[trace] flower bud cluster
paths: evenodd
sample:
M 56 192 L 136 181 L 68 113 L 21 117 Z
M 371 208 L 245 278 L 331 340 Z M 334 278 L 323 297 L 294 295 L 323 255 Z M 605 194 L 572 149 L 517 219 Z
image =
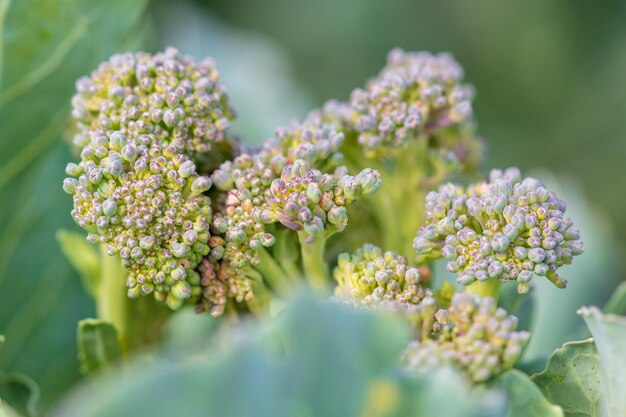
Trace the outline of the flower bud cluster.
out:
M 410 370 L 420 371 L 449 364 L 462 368 L 475 382 L 482 382 L 512 367 L 519 358 L 529 339 L 529 334 L 525 331 L 516 331 L 517 317 L 508 314 L 504 309 L 498 308 L 493 298 L 474 296 L 467 293 L 456 293 L 453 297 L 449 309 L 439 309 L 434 316 L 433 332 L 431 337 L 411 342 L 404 354 L 404 360 Z
M 578 229 L 574 227 L 570 218 L 564 215 L 566 208 L 564 202 L 537 180 L 532 178 L 521 179 L 519 170 L 512 168 L 505 171 L 493 170 L 490 175 L 490 181 L 471 185 L 467 189 L 451 184 L 442 185 L 437 192 L 430 192 L 426 199 L 426 224 L 420 230 L 414 240 L 414 247 L 419 254 L 429 254 L 435 257 L 442 256 L 448 259 L 447 269 L 457 274 L 459 284 L 468 285 L 475 281 L 485 281 L 489 279 L 512 280 L 517 282 L 519 293 L 526 293 L 529 289 L 529 283 L 534 275 L 545 276 L 558 287 L 565 287 L 566 281 L 557 275 L 557 268 L 571 263 L 573 256 L 583 253 L 583 245 Z
M 106 135 L 92 134 L 89 143 L 82 149 L 80 164 L 68 163 L 66 171 L 71 177 L 64 180 L 64 190 L 73 196 L 74 207 L 71 215 L 79 225 L 88 231 L 88 241 L 105 245 L 109 255 L 119 254 L 124 266 L 130 273 L 127 282 L 129 297 L 154 293 L 171 307 L 176 309 L 186 299 L 199 293 L 200 277 L 194 270 L 204 255 L 209 254 L 209 228 L 211 220 L 210 200 L 203 193 L 211 187 L 210 178 L 197 175 L 194 163 L 178 152 L 173 145 L 162 146 L 140 138 L 133 142 L 118 131 Z
M 266 223 L 273 223 L 278 222 L 292 230 L 304 233 L 307 241 L 312 241 L 319 236 L 340 232 L 345 228 L 348 222 L 347 207 L 358 198 L 375 192 L 381 185 L 380 176 L 377 171 L 369 169 L 364 170 L 355 176 L 345 175 L 345 169 L 337 169 L 334 174 L 324 174 L 320 171 L 312 168 L 308 162 L 298 159 L 291 165 L 286 166 L 282 171 L 280 178 L 273 180 L 270 187 L 271 197 L 266 203 L 261 215 L 261 220 Z
M 253 291 L 249 280 L 241 279 L 241 271 L 233 270 L 227 262 L 217 262 L 205 257 L 197 268 L 201 278 L 202 293 L 196 306 L 196 312 L 208 311 L 213 317 L 218 317 L 223 314 L 227 303 L 230 298 L 240 302 L 253 300 Z
M 433 55 L 425 52 L 407 52 L 397 49 L 390 52 L 386 66 L 377 77 L 369 81 L 365 89 L 355 89 L 351 96 L 350 103 L 354 128 L 358 133 L 358 140 L 368 155 L 385 156 L 391 149 L 404 145 L 407 141 L 427 131 L 468 121 L 472 115 L 473 87 L 462 83 L 464 74 L 460 65 L 448 54 Z
M 220 82 L 215 65 L 209 58 L 197 64 L 173 48 L 152 55 L 141 52 L 115 55 L 98 67 L 90 76 L 79 79 L 76 84 L 77 93 L 72 100 L 72 114 L 81 131 L 74 137 L 74 143 L 81 148 L 89 143 L 91 133 L 107 134 L 117 130 L 131 139 L 146 135 L 152 143 L 174 145 L 178 151 L 195 160 L 200 156 L 212 150 L 212 144 L 223 141 L 225 131 L 235 114 L 228 104 L 228 98 Z
M 379 306 L 386 303 L 405 305 L 418 305 L 423 302 L 426 297 L 433 297 L 429 290 L 423 288 L 419 271 L 414 267 L 409 266 L 406 258 L 390 251 L 384 252 L 379 248 L 370 244 L 366 244 L 352 253 L 344 253 L 338 256 L 338 264 L 333 273 L 334 277 L 338 284 L 335 290 L 335 295 L 360 306 Z
M 272 224 L 280 224 L 292 230 L 305 233 L 310 241 L 321 235 L 343 230 L 348 222 L 346 208 L 359 197 L 376 191 L 380 185 L 380 177 L 376 171 L 366 170 L 354 177 L 346 175 L 346 168 L 339 165 L 343 157 L 338 151 L 345 137 L 320 120 L 308 119 L 302 123 L 294 122 L 287 128 L 278 128 L 275 138 L 266 142 L 258 152 L 243 153 L 231 161 L 224 162 L 211 176 L 216 188 L 223 192 L 217 201 L 212 226 L 214 233 L 224 237 L 221 265 L 214 265 L 215 270 L 226 268 L 229 274 L 229 283 L 224 291 L 228 296 L 240 301 L 250 298 L 250 286 L 247 282 L 246 267 L 260 265 L 259 250 L 273 246 L 276 240 Z M 213 296 L 222 290 L 209 290 L 202 303 L 208 309 L 218 311 L 222 300 Z
M 331 127 L 332 125 L 321 120 L 308 118 L 303 123 L 295 121 L 286 128 L 276 129 L 275 138 L 264 142 L 262 151 L 270 160 L 276 157 L 285 159 L 286 163 L 292 163 L 298 159 L 305 160 L 315 167 L 326 172 L 335 168 L 342 163 L 343 157 L 339 150 L 344 141 L 344 134 Z

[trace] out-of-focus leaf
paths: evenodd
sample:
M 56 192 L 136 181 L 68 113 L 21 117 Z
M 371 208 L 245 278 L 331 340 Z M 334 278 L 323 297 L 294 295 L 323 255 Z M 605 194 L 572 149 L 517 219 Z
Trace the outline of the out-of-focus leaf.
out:
M 100 276 L 100 269 L 97 247 L 87 242 L 83 233 L 79 233 L 66 230 L 59 230 L 56 235 L 57 240 L 63 253 L 69 262 L 79 274 L 84 290 L 93 298 L 95 298 Z
M 410 416 L 475 417 L 502 417 L 506 410 L 506 397 L 500 392 L 474 389 L 461 373 L 449 368 L 442 369 L 421 373 L 410 379 L 404 380 L 402 401 L 399 408 L 392 414 L 399 417 Z
M 14 409 L 4 402 L 3 402 L 1 398 L 0 399 L 0 417 L 21 417 Z
M 558 406 L 551 403 L 545 398 L 537 385 L 525 374 L 520 371 L 513 369 L 495 378 L 489 385 L 492 388 L 501 389 L 506 393 L 508 401 L 508 409 L 506 413 L 506 417 L 563 417 L 563 410 Z
M 93 319 L 84 319 L 79 322 L 77 335 L 78 351 L 78 356 L 81 367 L 81 372 L 86 373 L 94 372 L 109 366 L 117 361 L 120 356 L 120 346 L 117 332 L 114 326 L 110 323 L 101 320 Z
M 533 375 L 532 379 L 540 388 L 548 400 L 562 407 L 566 417 L 599 417 L 602 390 L 600 374 L 600 363 L 593 339 L 583 341 L 569 342 L 554 351 L 549 359 L 545 369 L 540 373 Z
M 603 314 L 597 307 L 584 307 L 579 310 L 591 332 L 599 355 L 603 397 L 602 403 L 601 416 L 609 417 L 626 415 L 626 317 L 609 314 Z
M 26 376 L 22 374 L 12 373 L 5 373 L 0 371 L 0 399 L 7 404 L 9 404 L 13 410 L 26 417 L 35 417 L 39 415 L 38 411 L 39 389 L 36 383 Z M 0 404 L 0 411 L 2 411 L 2 407 Z
M 213 317 L 209 314 L 197 314 L 192 306 L 186 306 L 174 312 L 164 325 L 160 332 L 160 344 L 163 354 L 169 358 L 183 358 L 198 351 L 200 346 L 203 346 L 210 338 L 214 337 L 220 325 L 227 323 L 226 317 L 221 320 Z
M 0 289 L 0 328 L 8 336 L 0 358 L 0 368 L 27 374 L 41 386 L 43 409 L 78 378 L 75 337 L 75 322 L 93 313 L 92 303 L 81 288 L 79 281 L 62 254 L 54 237 L 58 229 L 72 227 L 71 200 L 61 189 L 65 164 L 72 159 L 62 138 L 75 80 L 93 70 L 99 62 L 114 52 L 125 49 L 141 19 L 147 0 L 30 0 L 8 1 L 0 1 Z
M 626 282 L 622 282 L 616 289 L 607 303 L 603 311 L 607 314 L 611 314 L 626 315 Z
M 276 317 L 235 328 L 218 336 L 218 347 L 203 350 L 184 361 L 169 361 L 162 358 L 151 364 L 144 361 L 123 373 L 106 374 L 81 387 L 62 403 L 55 415 L 67 417 L 144 416 L 252 416 L 265 417 L 320 416 L 331 417 L 431 415 L 450 416 L 495 416 L 501 405 L 500 397 L 489 394 L 470 395 L 470 385 L 458 374 L 449 370 L 426 374 L 409 374 L 402 370 L 399 358 L 410 334 L 404 323 L 393 317 L 355 310 L 330 302 L 315 302 L 308 298 L 299 298 Z M 445 414 L 453 410 L 457 414 Z

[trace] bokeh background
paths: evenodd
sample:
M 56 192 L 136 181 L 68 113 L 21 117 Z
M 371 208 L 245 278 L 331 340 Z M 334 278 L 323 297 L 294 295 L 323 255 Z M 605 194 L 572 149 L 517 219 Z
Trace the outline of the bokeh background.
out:
M 228 0 L 133 1 L 129 0 L 0 0 L 0 333 L 8 337 L 0 353 L 0 369 L 25 373 L 40 383 L 44 408 L 51 403 L 79 378 L 75 347 L 76 321 L 94 314 L 94 308 L 56 244 L 55 233 L 59 228 L 74 228 L 70 217 L 71 199 L 60 190 L 65 163 L 72 158 L 64 137 L 74 81 L 114 52 L 142 49 L 152 51 L 171 45 L 197 57 L 214 56 L 239 117 L 233 128 L 247 141 L 256 144 L 292 118 L 299 118 L 330 98 L 346 99 L 353 88 L 360 86 L 383 66 L 387 52 L 395 46 L 410 50 L 449 51 L 465 66 L 467 80 L 476 86 L 475 113 L 489 149 L 486 168 L 517 166 L 557 188 L 564 195 L 574 219 L 582 231 L 587 250 L 565 274 L 571 284 L 567 294 L 548 287 L 539 291 L 536 334 L 526 354 L 529 360 L 547 353 L 567 339 L 586 337 L 574 312 L 581 304 L 603 304 L 616 283 L 624 279 L 626 180 L 626 7 L 625 1 L 539 0 L 496 2 L 489 0 L 339 0 Z

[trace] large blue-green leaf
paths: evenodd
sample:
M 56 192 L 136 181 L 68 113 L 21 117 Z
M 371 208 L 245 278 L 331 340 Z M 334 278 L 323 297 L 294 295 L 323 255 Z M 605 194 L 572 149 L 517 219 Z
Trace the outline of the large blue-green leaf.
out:
M 584 307 L 579 310 L 593 336 L 600 360 L 600 372 L 602 383 L 602 405 L 600 415 L 604 417 L 625 416 L 626 414 L 626 317 L 609 314 L 603 314 L 597 307 Z
M 141 416 L 256 416 L 260 417 L 305 416 L 345 417 L 358 416 L 497 416 L 502 412 L 502 397 L 492 393 L 473 393 L 463 377 L 449 369 L 427 374 L 409 374 L 401 368 L 399 359 L 410 332 L 398 318 L 357 311 L 329 302 L 318 303 L 306 298 L 299 298 L 276 317 L 247 326 L 237 327 L 226 333 L 216 333 L 218 348 L 205 349 L 183 360 L 159 359 L 153 361 L 141 360 L 125 372 L 103 375 L 80 388 L 66 399 L 54 415 L 68 417 Z
M 57 229 L 73 227 L 70 215 L 71 200 L 61 189 L 64 166 L 71 158 L 62 139 L 75 79 L 89 73 L 98 63 L 112 53 L 127 47 L 132 40 L 147 0 L 0 0 L 0 202 L 0 327 L 7 337 L 0 359 L 0 367 L 9 371 L 18 371 L 30 376 L 41 386 L 44 407 L 78 378 L 75 341 L 75 324 L 80 318 L 92 314 L 91 303 L 81 288 L 78 278 L 62 255 L 54 236 Z
M 503 390 L 506 393 L 508 401 L 508 409 L 506 413 L 506 417 L 563 417 L 563 411 L 560 407 L 549 402 L 543 395 L 541 391 L 532 381 L 528 376 L 520 371 L 513 369 L 495 378 L 489 385 L 490 387 Z
M 596 417 L 600 415 L 600 404 L 602 392 L 600 373 L 600 361 L 592 338 L 584 341 L 569 342 L 554 351 L 549 359 L 545 369 L 531 378 L 537 384 L 547 398 L 552 402 L 562 407 L 566 417 Z

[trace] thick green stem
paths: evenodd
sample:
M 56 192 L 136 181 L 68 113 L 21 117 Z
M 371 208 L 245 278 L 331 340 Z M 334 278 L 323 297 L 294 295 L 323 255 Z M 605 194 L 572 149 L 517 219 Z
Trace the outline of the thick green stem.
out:
M 122 350 L 126 351 L 128 347 L 128 331 L 129 327 L 128 318 L 130 301 L 127 295 L 126 281 L 128 273 L 124 268 L 118 255 L 112 256 L 108 255 L 104 246 L 101 246 L 100 273 L 100 279 L 96 297 L 96 306 L 98 318 L 110 322 L 117 330 Z
M 289 292 L 291 285 L 289 278 L 286 273 L 271 255 L 269 254 L 265 248 L 260 248 L 257 253 L 260 259 L 260 263 L 254 267 L 263 277 L 266 282 L 280 295 L 285 295 Z
M 301 248 L 303 270 L 304 274 L 312 289 L 321 293 L 326 293 L 328 289 L 328 281 L 330 277 L 328 266 L 324 258 L 326 240 L 325 236 L 319 237 L 310 242 L 306 242 L 307 236 L 304 232 L 298 232 Z
M 491 297 L 495 300 L 498 300 L 501 284 L 501 280 L 491 278 L 484 281 L 475 281 L 466 287 L 466 292 L 484 297 Z

